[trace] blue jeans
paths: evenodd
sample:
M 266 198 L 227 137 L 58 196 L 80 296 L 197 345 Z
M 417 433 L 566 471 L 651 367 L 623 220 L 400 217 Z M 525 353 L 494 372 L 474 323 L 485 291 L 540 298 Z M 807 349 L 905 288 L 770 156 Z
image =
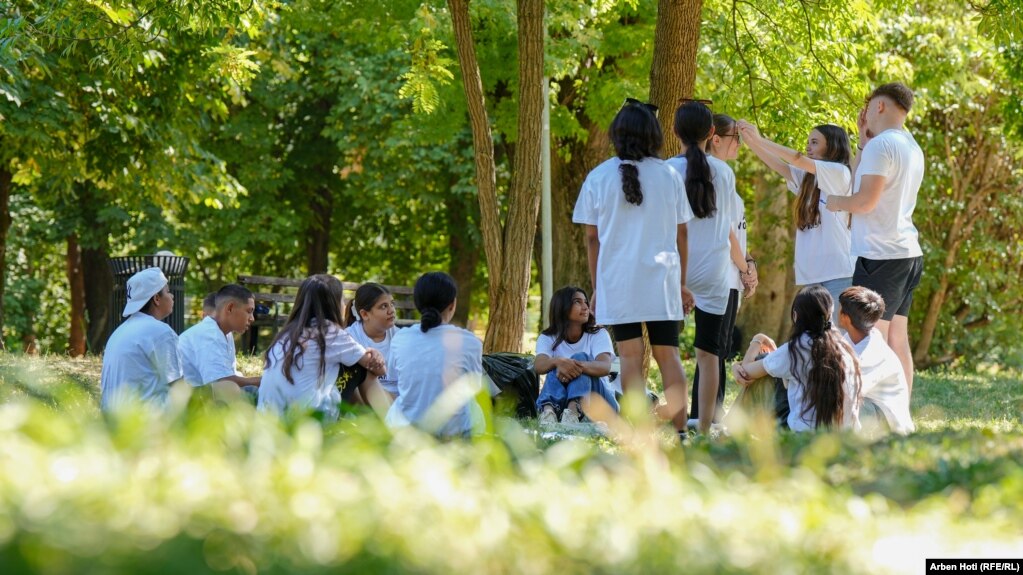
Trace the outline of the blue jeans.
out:
M 563 383 L 557 378 L 557 370 L 553 369 L 547 374 L 536 403 L 538 412 L 542 411 L 544 405 L 551 404 L 559 413 L 573 400 L 582 400 L 591 392 L 599 395 L 618 413 L 619 405 L 613 390 L 598 377 L 581 374 L 573 380 Z M 592 357 L 588 354 L 580 352 L 573 355 L 571 359 L 579 361 L 593 361 Z
M 842 292 L 847 288 L 852 286 L 852 277 L 846 278 L 838 278 L 811 285 L 819 285 L 827 290 L 832 297 L 833 303 L 833 307 L 832 322 L 834 327 L 838 329 L 838 320 L 840 308 L 839 297 Z

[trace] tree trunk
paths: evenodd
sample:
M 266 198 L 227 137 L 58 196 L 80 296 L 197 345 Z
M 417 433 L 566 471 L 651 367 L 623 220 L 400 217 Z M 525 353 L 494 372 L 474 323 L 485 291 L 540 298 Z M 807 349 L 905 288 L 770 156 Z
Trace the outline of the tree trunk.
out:
M 759 331 L 779 341 L 787 335 L 790 305 L 795 290 L 792 260 L 793 229 L 790 223 L 788 194 L 781 184 L 773 184 L 765 180 L 763 172 L 758 169 L 753 179 L 755 199 L 747 208 L 747 220 L 749 224 L 749 250 L 756 258 L 758 263 L 759 285 L 752 299 L 742 301 L 737 323 L 747 339 Z
M 536 230 L 540 198 L 542 132 L 540 119 L 543 113 L 544 15 L 544 0 L 517 0 L 519 63 L 518 133 L 515 155 L 512 186 L 509 196 L 508 220 L 504 230 L 503 260 L 497 297 L 490 302 L 490 316 L 484 346 L 486 352 L 503 351 L 520 352 L 526 321 L 526 307 L 531 274 L 532 249 Z
M 673 135 L 674 113 L 680 98 L 693 97 L 697 65 L 697 56 L 701 23 L 702 0 L 659 0 L 655 33 L 653 58 L 650 75 L 650 102 L 658 106 L 660 119 L 665 136 L 664 157 L 676 156 L 680 151 L 680 143 Z
M 8 233 L 11 225 L 10 206 L 10 198 L 12 186 L 12 173 L 4 167 L 0 167 L 0 347 L 3 347 L 2 334 L 6 319 L 6 313 L 3 301 L 5 292 L 6 278 L 6 258 Z
M 112 329 L 110 318 L 112 312 L 120 314 L 122 310 L 110 310 L 113 287 L 113 278 L 109 262 L 109 239 L 104 235 L 99 238 L 96 247 L 81 248 L 81 259 L 84 281 L 85 306 L 87 318 L 87 337 L 89 350 L 96 355 L 103 351 L 107 339 Z
M 328 262 L 330 231 L 333 208 L 333 195 L 330 187 L 324 186 L 311 195 L 312 200 L 310 221 L 306 231 L 307 271 L 308 275 L 328 272 Z
M 77 235 L 73 233 L 67 237 L 67 244 L 66 269 L 70 294 L 70 330 L 68 350 L 71 357 L 82 357 L 86 352 L 85 315 L 85 284 L 81 253 Z
M 502 228 L 496 183 L 496 170 L 493 141 L 486 109 L 481 77 L 473 39 L 469 9 L 469 0 L 448 0 L 459 63 L 461 71 L 473 141 L 474 157 L 480 214 L 480 225 L 489 274 L 488 294 L 491 305 L 498 300 L 498 287 L 502 273 Z
M 449 241 L 449 252 L 450 256 L 449 273 L 455 280 L 458 287 L 457 304 L 452 323 L 468 328 L 471 309 L 472 293 L 476 269 L 479 259 L 478 243 L 468 229 L 478 221 L 478 206 L 473 198 L 465 196 L 459 196 L 448 201 L 447 220 L 447 230 Z

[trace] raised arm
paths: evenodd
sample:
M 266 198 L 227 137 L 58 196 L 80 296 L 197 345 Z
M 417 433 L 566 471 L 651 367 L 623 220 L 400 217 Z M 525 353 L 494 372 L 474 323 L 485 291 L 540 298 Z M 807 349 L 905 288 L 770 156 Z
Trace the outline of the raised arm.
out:
M 753 124 L 743 120 L 738 122 L 739 129 L 751 150 L 766 164 L 785 179 L 789 179 L 791 175 L 789 168 L 790 164 L 809 173 L 815 173 L 816 167 L 813 160 L 797 151 L 764 138 Z

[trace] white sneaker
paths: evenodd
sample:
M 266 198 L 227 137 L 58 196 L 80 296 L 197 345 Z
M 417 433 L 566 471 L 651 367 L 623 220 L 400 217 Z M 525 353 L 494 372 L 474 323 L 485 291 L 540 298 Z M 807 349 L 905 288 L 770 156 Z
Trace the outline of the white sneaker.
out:
M 549 404 L 545 404 L 538 418 L 540 426 L 550 426 L 558 423 L 558 416 L 553 406 Z
M 576 424 L 581 422 L 582 416 L 578 409 L 578 402 L 570 402 L 562 413 L 561 419 L 561 423 L 566 424 Z

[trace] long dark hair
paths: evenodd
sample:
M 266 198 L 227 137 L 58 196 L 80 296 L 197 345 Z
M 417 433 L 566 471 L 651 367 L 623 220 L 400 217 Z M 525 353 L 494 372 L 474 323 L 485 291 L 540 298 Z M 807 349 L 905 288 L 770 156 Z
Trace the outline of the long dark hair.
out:
M 566 338 L 569 326 L 569 315 L 573 306 L 575 294 L 581 293 L 585 296 L 585 290 L 575 286 L 564 286 L 552 294 L 549 310 L 550 325 L 540 333 L 555 338 L 552 349 L 556 349 Z M 583 333 L 595 333 L 601 329 L 595 322 L 595 318 L 591 310 L 587 320 L 582 327 Z
M 343 285 L 334 275 L 318 274 L 309 277 L 301 284 L 294 305 L 286 323 L 274 339 L 265 354 L 264 369 L 269 368 L 271 353 L 277 343 L 282 341 L 283 372 L 288 382 L 294 385 L 292 368 L 303 356 L 306 349 L 305 342 L 312 339 L 316 342 L 320 351 L 318 374 L 322 377 L 325 373 L 326 365 L 325 352 L 327 335 L 332 326 L 337 329 L 342 326 Z
M 457 296 L 457 286 L 453 278 L 444 272 L 429 272 L 421 276 L 417 281 L 414 287 L 414 302 L 421 315 L 420 329 L 424 333 L 435 327 L 441 325 L 442 321 L 441 313 L 453 303 Z
M 638 176 L 638 168 L 634 163 L 649 157 L 657 157 L 663 144 L 663 135 L 659 122 L 650 106 L 637 101 L 629 101 L 619 111 L 612 122 L 609 131 L 609 136 L 615 148 L 617 157 L 624 162 L 618 168 L 622 179 L 622 187 L 627 201 L 635 205 L 642 205 L 643 195 Z
M 685 179 L 686 191 L 690 205 L 696 217 L 705 218 L 713 216 L 716 212 L 716 200 L 710 167 L 706 153 L 700 145 L 710 134 L 713 123 L 713 116 L 710 109 L 703 103 L 691 101 L 683 104 L 676 110 L 674 125 L 675 133 L 686 147 L 685 156 L 687 160 Z
M 856 380 L 854 402 L 858 401 L 861 385 L 859 366 L 850 347 L 831 323 L 833 301 L 828 291 L 819 285 L 804 287 L 794 298 L 792 306 L 793 325 L 788 342 L 788 351 L 793 373 L 800 372 L 804 378 L 804 404 L 800 417 L 805 418 L 810 411 L 814 411 L 814 427 L 839 427 L 850 414 L 844 413 L 846 394 L 846 359 L 853 361 Z M 802 362 L 800 350 L 804 333 L 810 338 L 809 348 Z
M 356 291 L 353 299 L 346 304 L 344 315 L 344 324 L 346 327 L 352 325 L 361 318 L 360 311 L 370 311 L 380 297 L 387 295 L 391 293 L 386 287 L 380 284 L 371 282 L 368 282 L 361 285 Z
M 795 208 L 795 218 L 798 230 L 812 229 L 821 223 L 820 205 L 820 190 L 817 183 L 815 174 L 806 172 L 801 182 Z M 813 128 L 825 137 L 826 149 L 823 160 L 840 163 L 849 167 L 851 151 L 848 135 L 843 128 L 834 125 L 824 124 Z

